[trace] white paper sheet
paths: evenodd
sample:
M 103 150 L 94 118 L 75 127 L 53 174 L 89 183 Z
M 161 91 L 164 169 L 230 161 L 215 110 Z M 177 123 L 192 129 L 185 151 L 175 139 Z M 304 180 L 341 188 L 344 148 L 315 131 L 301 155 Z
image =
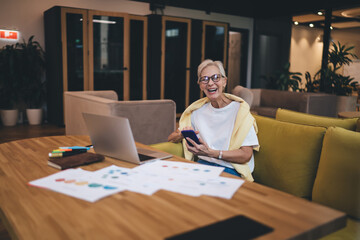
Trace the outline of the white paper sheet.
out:
M 233 195 L 237 190 L 244 182 L 244 180 L 240 179 L 229 178 L 223 177 L 217 177 L 219 178 L 209 179 L 203 184 L 201 185 L 205 188 L 203 189 L 202 190 L 204 195 L 207 195 L 231 199 Z
M 224 169 L 224 167 L 218 167 L 206 165 L 189 163 L 161 160 L 163 161 L 157 161 L 148 163 L 144 165 L 141 165 L 133 169 L 143 172 L 147 172 L 154 173 L 161 175 L 170 176 L 179 176 L 196 178 L 205 179 L 218 177 Z
M 160 189 L 162 187 L 158 184 L 152 183 L 147 180 L 147 176 L 141 173 L 134 169 L 125 168 L 119 167 L 115 165 L 110 166 L 93 172 L 93 177 L 99 178 L 107 181 L 110 183 L 128 190 L 148 195 L 151 195 Z
M 99 178 L 93 178 L 92 173 L 79 168 L 77 169 L 68 169 L 40 179 L 29 182 L 29 184 L 33 186 L 45 188 L 61 193 L 77 198 L 85 200 L 90 202 L 94 202 L 100 199 L 118 192 L 125 190 L 126 189 L 114 185 L 110 183 Z
M 126 190 L 144 194 L 150 195 L 161 189 L 175 192 L 192 196 L 208 195 L 230 199 L 237 190 L 245 181 L 241 179 L 237 179 L 221 177 L 219 175 L 225 168 L 198 164 L 168 161 L 155 161 L 132 169 L 119 167 L 114 165 L 92 172 L 79 169 L 70 169 L 62 171 L 44 178 L 29 182 L 30 185 L 45 188 L 84 200 L 94 202 L 104 197 Z

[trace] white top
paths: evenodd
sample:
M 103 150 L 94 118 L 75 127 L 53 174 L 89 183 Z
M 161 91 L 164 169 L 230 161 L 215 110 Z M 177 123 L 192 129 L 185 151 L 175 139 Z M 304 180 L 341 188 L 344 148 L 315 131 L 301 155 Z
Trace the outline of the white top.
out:
M 202 107 L 192 112 L 191 116 L 191 120 L 192 126 L 195 131 L 199 131 L 198 137 L 199 137 L 208 144 L 209 147 L 216 150 L 229 150 L 230 141 L 236 118 L 240 106 L 240 102 L 233 101 L 226 106 L 222 108 L 215 108 L 209 103 L 204 104 Z M 255 147 L 259 145 L 256 133 L 254 127 L 251 128 L 242 145 L 243 146 L 251 146 Z M 230 168 L 234 168 L 230 162 L 225 161 L 210 157 L 200 156 L 201 159 L 221 165 Z M 254 159 L 253 154 L 249 162 L 249 166 L 252 173 L 254 167 Z

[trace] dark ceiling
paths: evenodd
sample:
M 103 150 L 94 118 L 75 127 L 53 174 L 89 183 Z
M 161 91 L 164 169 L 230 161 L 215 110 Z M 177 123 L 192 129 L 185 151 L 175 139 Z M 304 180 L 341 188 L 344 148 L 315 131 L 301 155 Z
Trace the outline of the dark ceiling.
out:
M 290 16 L 308 13 L 319 10 L 328 8 L 337 9 L 348 8 L 360 6 L 359 0 L 300 0 L 296 1 L 282 0 L 283 1 L 275 0 L 220 0 L 134 0 L 137 1 L 150 3 L 150 8 L 156 8 L 158 12 L 164 7 L 169 6 L 185 8 L 204 11 L 208 13 L 214 12 L 239 16 L 257 18 L 279 17 L 286 16 Z

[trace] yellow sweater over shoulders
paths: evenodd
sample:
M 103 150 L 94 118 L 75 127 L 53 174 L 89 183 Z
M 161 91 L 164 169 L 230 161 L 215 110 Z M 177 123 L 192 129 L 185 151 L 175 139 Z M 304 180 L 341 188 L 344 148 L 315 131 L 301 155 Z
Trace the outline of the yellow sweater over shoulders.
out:
M 249 105 L 241 98 L 231 94 L 223 93 L 227 98 L 233 101 L 241 102 L 237 115 L 232 134 L 230 141 L 229 150 L 234 150 L 240 148 L 249 131 L 252 125 L 254 126 L 256 134 L 258 130 L 255 119 L 251 114 Z M 201 107 L 205 104 L 209 102 L 209 98 L 205 97 L 198 100 L 193 103 L 185 110 L 181 116 L 179 123 L 179 128 L 181 129 L 187 126 L 191 126 L 191 113 Z M 249 167 L 247 163 L 243 164 L 231 163 L 234 167 L 246 180 L 250 181 L 254 181 Z M 193 160 L 193 154 L 187 150 L 185 138 L 183 141 L 183 146 L 185 158 L 189 160 Z M 259 151 L 259 146 L 253 149 Z

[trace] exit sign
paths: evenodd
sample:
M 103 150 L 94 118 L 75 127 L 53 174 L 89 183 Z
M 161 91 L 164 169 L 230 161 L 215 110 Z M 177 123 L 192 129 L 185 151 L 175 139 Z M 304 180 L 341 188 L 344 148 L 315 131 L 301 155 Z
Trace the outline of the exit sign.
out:
M 19 33 L 18 31 L 10 30 L 6 30 L 0 29 L 0 40 L 18 40 L 19 38 Z

